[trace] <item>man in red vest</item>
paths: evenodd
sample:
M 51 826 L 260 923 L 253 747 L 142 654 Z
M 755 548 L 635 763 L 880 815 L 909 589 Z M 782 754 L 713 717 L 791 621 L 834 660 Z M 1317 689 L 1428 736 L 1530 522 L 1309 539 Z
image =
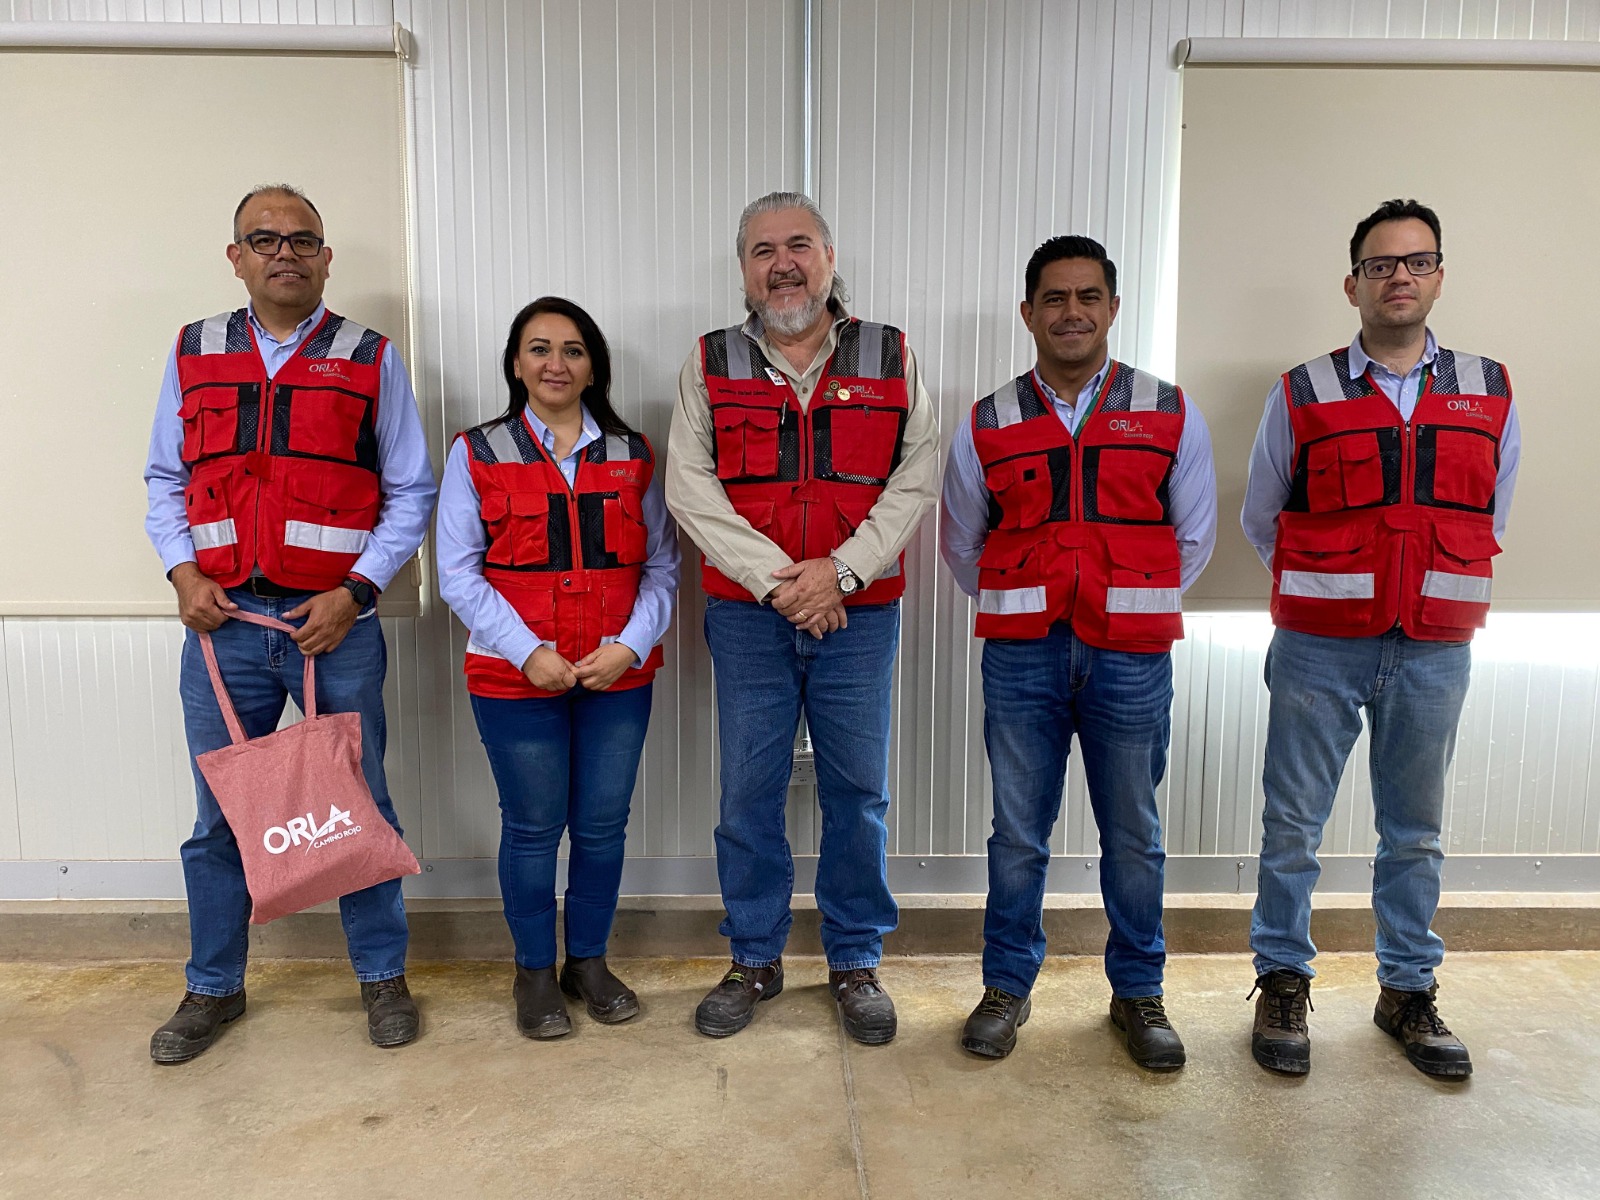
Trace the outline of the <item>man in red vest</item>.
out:
M 794 872 L 784 821 L 794 741 L 802 711 L 814 746 L 822 833 L 815 888 L 832 991 L 849 1035 L 866 1044 L 888 1042 L 896 1033 L 895 1007 L 877 977 L 883 937 L 898 921 L 886 869 L 890 697 L 904 579 L 900 554 L 935 497 L 938 430 L 913 357 L 900 330 L 849 316 L 828 225 L 811 199 L 780 191 L 751 202 L 741 217 L 736 242 L 749 317 L 741 325 L 704 335 L 682 368 L 666 469 L 666 504 L 703 552 L 702 583 L 707 599 L 705 626 L 715 672 L 721 757 L 721 816 L 715 843 L 733 965 L 696 1010 L 696 1027 L 709 1037 L 729 1036 L 748 1025 L 757 1002 L 780 992 Z
M 319 708 L 361 713 L 364 774 L 381 813 L 399 830 L 383 771 L 385 648 L 375 597 L 417 550 L 437 491 L 406 367 L 386 337 L 329 311 L 321 300 L 332 257 L 316 208 L 295 188 L 271 185 L 248 193 L 237 208 L 227 255 L 250 297 L 248 306 L 184 326 L 172 351 L 159 397 L 145 475 L 149 501 L 146 528 L 174 587 L 186 635 L 179 682 L 189 748 L 193 756 L 230 744 L 196 635 L 210 631 L 226 685 L 249 738 L 274 730 L 290 696 L 301 707 L 302 656 L 316 655 Z M 181 847 L 192 934 L 186 993 L 176 1013 L 151 1038 L 156 1063 L 182 1063 L 200 1054 L 245 1008 L 244 975 L 251 904 L 236 840 L 203 776 L 195 769 L 198 814 L 193 834 Z M 399 879 L 343 897 L 341 913 L 374 1044 L 395 1047 L 416 1037 L 419 1019 L 404 978 L 407 929 Z M 300 626 L 292 637 L 228 618 L 243 609 Z
M 1316 854 L 1348 756 L 1366 720 L 1371 734 L 1370 772 L 1378 841 L 1372 882 L 1380 994 L 1373 1018 L 1420 1070 L 1437 1078 L 1462 1079 L 1471 1073 L 1470 1055 L 1437 1014 L 1435 973 L 1444 945 L 1431 928 L 1440 893 L 1444 784 L 1470 673 L 1470 639 L 1489 611 L 1492 560 L 1504 531 L 1520 452 L 1520 437 L 1507 371 L 1493 360 L 1440 347 L 1426 323 L 1444 278 L 1439 217 L 1415 200 L 1391 200 L 1360 222 L 1352 238 L 1344 295 L 1360 311 L 1361 330 L 1352 343 L 1284 373 L 1269 395 L 1252 455 L 1242 518 L 1244 531 L 1273 575 L 1271 610 L 1276 629 L 1264 667 L 1271 696 L 1263 778 L 1265 805 L 1258 889 L 1251 930 L 1258 994 L 1252 1044 L 1254 1056 L 1267 1069 L 1297 1076 L 1310 1070 L 1311 895 L 1320 870 Z
M 981 1057 L 1005 1057 L 1031 1011 L 1030 993 L 1047 948 L 1042 919 L 1051 830 L 1059 814 L 1070 745 L 1075 734 L 1102 849 L 1100 883 L 1110 928 L 1104 966 L 1112 991 L 1109 1014 L 1134 1062 L 1156 1072 L 1182 1068 L 1186 1050 L 1164 1011 L 1163 856 L 1156 790 L 1165 772 L 1173 692 L 1170 644 L 1183 636 L 1181 596 L 1208 562 L 1215 538 L 1215 477 L 1205 420 L 1177 387 L 1108 356 L 1108 335 L 1119 308 L 1116 267 L 1098 241 L 1064 235 L 1044 242 L 1026 264 L 1021 317 L 1037 349 L 1035 366 L 977 403 L 952 440 L 942 499 L 941 550 L 961 589 L 978 600 L 975 633 L 983 639 L 984 738 L 993 778 L 994 811 L 984 932 L 983 997 L 964 1025 L 961 1045 Z

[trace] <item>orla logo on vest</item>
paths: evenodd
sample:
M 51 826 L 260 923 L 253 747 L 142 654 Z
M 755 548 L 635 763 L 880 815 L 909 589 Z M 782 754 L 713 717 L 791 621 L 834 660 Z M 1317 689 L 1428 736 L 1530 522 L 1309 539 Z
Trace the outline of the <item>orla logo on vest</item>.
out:
M 264 847 L 270 853 L 276 855 L 284 853 L 291 847 L 307 843 L 307 852 L 360 833 L 364 828 L 351 820 L 349 811 L 330 804 L 327 820 L 319 824 L 309 810 L 305 816 L 290 818 L 284 825 L 269 828 L 263 836 Z
M 1146 432 L 1144 424 L 1141 420 L 1129 418 L 1116 418 L 1109 420 L 1108 425 L 1110 429 L 1126 438 L 1141 439 L 1149 440 L 1153 439 L 1153 433 Z
M 1454 414 L 1484 421 L 1490 421 L 1491 417 L 1476 400 L 1468 399 L 1453 399 L 1446 403 L 1447 410 Z
M 308 364 L 308 373 L 326 378 L 349 382 L 349 378 L 343 371 L 339 363 L 330 361 L 316 362 Z

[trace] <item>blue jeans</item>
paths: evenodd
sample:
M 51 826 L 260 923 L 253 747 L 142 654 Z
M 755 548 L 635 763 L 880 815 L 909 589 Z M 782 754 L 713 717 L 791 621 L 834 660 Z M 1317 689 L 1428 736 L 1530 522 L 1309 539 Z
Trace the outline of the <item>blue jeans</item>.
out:
M 1276 630 L 1264 666 L 1270 701 L 1264 773 L 1265 808 L 1257 897 L 1250 930 L 1257 974 L 1279 968 L 1310 976 L 1316 949 L 1310 938 L 1311 895 L 1321 869 L 1316 855 L 1347 758 L 1360 732 L 1363 709 L 1371 726 L 1370 774 L 1379 847 L 1374 861 L 1373 891 L 1379 982 L 1393 989 L 1426 990 L 1443 956 L 1443 941 L 1429 928 L 1438 904 L 1443 857 L 1441 841 L 1445 775 L 1453 754 L 1458 722 L 1470 679 L 1470 644 L 1412 640 L 1397 629 L 1373 638 L 1328 637 Z
M 627 820 L 651 708 L 652 684 L 616 691 L 590 691 L 579 686 L 557 697 L 518 699 L 470 697 L 474 714 L 498 789 L 502 820 L 498 867 L 504 908 L 518 965 L 532 970 L 551 967 L 557 958 L 555 890 L 558 848 L 565 831 L 571 842 L 564 916 L 564 940 L 569 959 L 604 956 L 619 896 Z
M 985 914 L 983 982 L 1017 996 L 1029 993 L 1047 950 L 1042 918 L 1051 831 L 1060 811 L 1071 738 L 1077 734 L 1102 853 L 1100 883 L 1110 929 L 1105 952 L 1105 970 L 1115 997 L 1161 995 L 1165 955 L 1162 913 L 1165 857 L 1155 791 L 1165 773 L 1173 698 L 1171 654 L 1122 652 L 1094 648 L 1080 641 L 1063 622 L 1042 639 L 987 639 L 983 651 L 984 732 L 993 780 L 994 808 L 993 833 L 988 843 L 989 890 Z
M 877 966 L 884 934 L 895 929 L 899 912 L 888 886 L 886 862 L 891 681 L 899 628 L 899 603 L 850 607 L 847 627 L 814 639 L 768 605 L 710 598 L 704 624 L 715 671 L 721 764 L 720 822 L 715 835 L 720 885 L 727 916 L 718 928 L 730 939 L 733 960 L 750 968 L 770 965 L 783 951 L 792 922 L 793 862 L 784 827 L 795 734 L 803 710 L 814 748 L 822 831 L 815 895 L 822 919 L 821 938 L 832 971 Z
M 181 848 L 191 928 L 191 956 L 185 972 L 189 991 L 219 997 L 237 992 L 244 984 L 251 904 L 236 840 L 198 766 L 194 768 L 198 814 L 193 833 Z M 382 816 L 400 832 L 383 771 L 386 736 L 382 694 L 387 664 L 386 644 L 374 609 L 361 614 L 337 649 L 316 657 L 316 680 L 319 711 L 360 713 L 363 773 Z M 290 696 L 302 709 L 303 657 L 288 634 L 230 619 L 211 635 L 221 672 L 247 737 L 260 737 L 276 729 Z M 408 932 L 399 879 L 346 895 L 339 904 L 351 962 L 361 983 L 379 981 L 404 974 Z M 215 696 L 196 632 L 187 630 L 180 669 L 180 695 L 191 757 L 230 744 L 230 738 Z M 241 588 L 227 592 L 241 609 L 279 618 L 307 597 L 260 598 Z

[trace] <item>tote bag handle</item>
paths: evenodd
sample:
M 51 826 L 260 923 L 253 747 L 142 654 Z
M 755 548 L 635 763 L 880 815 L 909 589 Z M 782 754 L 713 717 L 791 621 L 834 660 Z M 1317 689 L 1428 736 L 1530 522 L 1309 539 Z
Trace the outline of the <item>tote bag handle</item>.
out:
M 199 638 L 216 698 L 234 745 L 248 741 L 223 681 L 210 633 L 200 631 Z M 317 717 L 315 686 L 314 656 L 304 656 L 303 696 L 305 718 L 310 719 Z M 240 610 L 230 614 L 231 618 L 292 634 L 298 631 L 296 627 L 271 617 Z

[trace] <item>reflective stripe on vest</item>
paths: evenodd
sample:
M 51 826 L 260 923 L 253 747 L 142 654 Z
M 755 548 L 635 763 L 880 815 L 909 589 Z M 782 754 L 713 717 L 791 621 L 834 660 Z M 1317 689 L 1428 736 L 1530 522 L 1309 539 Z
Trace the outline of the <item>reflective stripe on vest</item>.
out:
M 1420 594 L 1440 599 L 1471 603 L 1490 603 L 1492 583 L 1491 577 L 1462 575 L 1434 570 L 1427 570 L 1424 575 Z
M 292 520 L 285 523 L 285 544 L 301 548 L 335 554 L 360 554 L 365 548 L 370 536 L 369 531 Z
M 981 589 L 979 595 L 979 611 L 985 613 L 1003 615 L 1045 612 L 1047 607 L 1047 594 L 1044 586 L 1014 589 Z
M 1278 587 L 1282 594 L 1322 599 L 1370 599 L 1374 597 L 1375 577 L 1374 573 L 1328 573 L 1288 570 L 1281 573 Z
M 235 522 L 231 517 L 223 520 L 192 526 L 190 532 L 196 550 L 208 550 L 237 543 L 237 536 Z
M 1136 588 L 1112 586 L 1107 589 L 1106 611 L 1110 613 L 1181 613 L 1181 588 Z

